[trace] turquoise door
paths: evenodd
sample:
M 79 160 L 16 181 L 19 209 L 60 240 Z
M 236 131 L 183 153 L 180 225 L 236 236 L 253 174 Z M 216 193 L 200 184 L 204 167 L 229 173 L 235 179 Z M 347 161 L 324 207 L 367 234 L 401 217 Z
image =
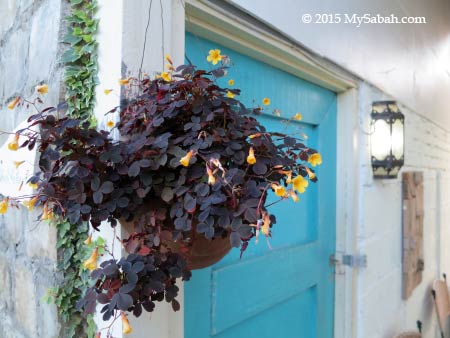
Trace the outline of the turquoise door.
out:
M 277 216 L 277 222 L 274 226 L 269 248 L 264 238 L 257 243 L 251 242 L 242 259 L 239 258 L 239 250 L 235 249 L 221 261 L 212 267 L 193 272 L 192 279 L 185 284 L 185 338 L 333 338 L 334 298 L 334 270 L 329 265 L 329 256 L 334 253 L 335 246 L 336 128 L 336 94 L 328 90 L 212 42 L 187 34 L 186 39 L 186 54 L 188 59 L 197 66 L 207 69 L 212 67 L 205 61 L 209 49 L 220 49 L 234 64 L 227 76 L 218 82 L 225 87 L 228 79 L 235 79 L 234 88 L 242 89 L 241 99 L 249 106 L 259 105 L 264 97 L 270 98 L 271 102 L 267 113 L 259 117 L 268 130 L 308 135 L 307 145 L 316 148 L 322 155 L 323 163 L 317 171 L 319 180 L 316 184 L 310 183 L 306 193 L 302 194 L 298 203 L 287 201 L 277 204 L 269 210 Z M 302 122 L 283 123 L 283 118 L 290 118 L 299 111 L 304 117 Z M 272 113 L 272 109 L 279 109 L 281 116 Z

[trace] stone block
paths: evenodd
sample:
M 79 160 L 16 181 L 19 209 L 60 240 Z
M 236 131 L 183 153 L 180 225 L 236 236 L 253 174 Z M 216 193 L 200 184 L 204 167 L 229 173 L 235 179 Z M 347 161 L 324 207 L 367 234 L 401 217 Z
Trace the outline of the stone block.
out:
M 19 264 L 15 264 L 14 279 L 14 311 L 17 323 L 19 323 L 23 330 L 25 332 L 31 337 L 35 337 L 37 328 L 37 319 L 36 302 L 35 287 L 32 272 L 26 266 Z M 54 320 L 53 318 L 47 320 Z
M 16 0 L 11 0 L 7 1 L 0 1 L 0 40 L 2 40 L 6 31 L 8 31 L 13 25 L 16 17 L 18 5 Z
M 57 307 L 53 304 L 48 304 L 40 300 L 44 297 L 49 288 L 55 287 L 56 282 L 55 273 L 52 266 L 48 266 L 46 267 L 42 266 L 35 272 L 36 297 L 38 300 L 38 311 L 40 320 L 39 321 L 37 331 L 38 337 L 53 338 L 58 338 L 60 326 L 57 317 L 58 319 Z
M 56 243 L 57 235 L 57 231 L 54 224 L 46 222 L 39 222 L 35 220 L 40 211 L 32 212 L 27 219 L 25 234 L 26 240 L 26 253 L 28 257 L 33 258 L 45 259 L 46 258 L 56 261 L 57 257 Z
M 60 26 L 61 1 L 57 0 L 48 0 L 43 3 L 32 17 L 32 21 L 30 37 L 30 45 L 28 57 L 29 62 L 28 75 L 28 84 L 35 85 L 42 81 L 48 81 L 50 73 L 52 75 L 52 70 L 57 64 L 59 60 L 56 59 L 59 41 L 58 37 Z
M 30 41 L 29 42 L 30 37 L 29 32 L 21 28 L 20 29 L 14 30 L 5 42 L 0 53 L 0 73 L 2 76 L 3 81 L 0 81 L 0 98 L 1 96 L 5 101 L 23 91 L 23 89 L 27 81 L 27 69 L 28 53 Z M 3 128 L 10 126 L 9 130 L 14 126 L 9 123 L 7 125 L 3 125 Z M 9 120 L 15 121 L 9 117 Z M 1 121 L 5 120 L 7 122 L 5 117 Z

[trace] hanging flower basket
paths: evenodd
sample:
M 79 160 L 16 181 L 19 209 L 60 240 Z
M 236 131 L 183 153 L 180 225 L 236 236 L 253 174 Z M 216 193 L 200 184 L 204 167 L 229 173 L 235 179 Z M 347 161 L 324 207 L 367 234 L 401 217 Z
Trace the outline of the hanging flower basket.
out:
M 321 163 L 320 155 L 297 137 L 269 131 L 255 119 L 271 102 L 266 97 L 259 106 L 249 109 L 236 98 L 241 91 L 232 88 L 233 80 L 228 81 L 230 88 L 221 88 L 215 79 L 225 75 L 227 58 L 213 50 L 209 61 L 222 64 L 212 71 L 201 70 L 192 65 L 184 65 L 175 69 L 169 57 L 169 70 L 154 79 L 122 79 L 123 98 L 122 106 L 107 113 L 120 112 L 120 122 L 116 124 L 110 119 L 106 125 L 110 128 L 118 128 L 122 138 L 114 141 L 107 130 L 98 130 L 85 121 L 69 117 L 60 117 L 59 107 L 42 109 L 29 118 L 30 125 L 40 127 L 39 133 L 27 128 L 18 132 L 10 149 L 14 150 L 20 147 L 36 148 L 41 152 L 40 169 L 28 182 L 36 187 L 35 195 L 26 197 L 28 204 L 44 206 L 42 220 L 54 215 L 84 228 L 88 222 L 95 231 L 107 225 L 115 228 L 119 219 L 130 235 L 118 240 L 127 254 L 121 258 L 114 257 L 111 248 L 102 248 L 109 256 L 98 266 L 97 261 L 100 251 L 96 248 L 84 267 L 93 270 L 91 276 L 95 283 L 78 304 L 88 313 L 94 312 L 97 303 L 105 304 L 101 310 L 106 321 L 127 311 L 139 316 L 143 310 L 152 311 L 157 301 L 170 301 L 175 311 L 179 309 L 177 279 L 189 280 L 191 270 L 210 266 L 226 255 L 232 247 L 240 248 L 242 255 L 252 238 L 269 237 L 276 219 L 266 204 L 267 194 L 274 194 L 281 201 L 288 199 L 298 200 L 298 195 L 304 192 L 309 182 L 318 180 L 311 167 Z M 2 201 L 0 212 L 5 212 L 8 204 L 21 200 L 12 198 Z M 302 117 L 297 114 L 283 122 L 289 123 Z M 25 103 L 20 100 L 13 105 Z
M 232 247 L 230 241 L 230 232 L 225 232 L 222 237 L 215 237 L 211 239 L 207 239 L 203 234 L 199 234 L 196 230 L 196 226 L 194 223 L 189 234 L 185 233 L 186 240 L 173 241 L 171 238 L 167 239 L 162 239 L 160 245 L 165 247 L 172 252 L 180 255 L 186 262 L 188 270 L 194 270 L 206 268 L 220 261 L 225 255 L 229 253 Z M 134 232 L 134 223 L 121 219 L 120 224 L 129 232 Z

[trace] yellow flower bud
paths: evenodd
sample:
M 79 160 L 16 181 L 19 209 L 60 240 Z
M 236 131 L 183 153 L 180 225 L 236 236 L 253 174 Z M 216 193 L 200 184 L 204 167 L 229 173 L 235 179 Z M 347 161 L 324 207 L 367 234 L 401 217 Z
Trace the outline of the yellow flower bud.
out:
M 44 207 L 43 213 L 40 219 L 41 220 L 47 220 L 49 221 L 53 219 L 53 211 L 50 207 L 49 209 L 47 204 L 45 204 Z
M 38 184 L 36 183 L 31 183 L 31 182 L 27 184 L 33 189 L 38 189 Z
M 279 185 L 280 184 L 272 184 L 271 186 L 274 191 L 276 196 L 283 197 L 286 195 L 286 191 L 284 187 Z
M 121 313 L 121 317 L 123 326 L 123 334 L 130 334 L 132 332 L 132 328 L 129 323 L 127 316 L 123 313 Z
M 105 89 L 104 92 L 105 95 L 108 95 L 114 90 L 110 89 Z
M 229 98 L 234 98 L 235 96 L 235 94 L 230 91 L 227 91 L 226 97 L 227 96 Z
M 257 133 L 249 135 L 250 140 L 251 139 L 261 137 L 261 133 Z
M 186 167 L 188 167 L 189 166 L 191 157 L 194 155 L 194 151 L 192 150 L 190 150 L 185 156 L 180 159 L 180 164 Z
M 20 135 L 17 133 L 16 133 L 12 142 L 8 143 L 8 149 L 12 151 L 17 151 L 19 147 L 19 143 L 18 143 Z
M 7 211 L 9 203 L 9 198 L 5 198 L 1 203 L 0 201 L 0 214 L 5 214 Z
M 307 167 L 304 168 L 306 169 L 309 179 L 314 179 L 316 176 L 314 172 L 312 172 L 312 170 Z
M 233 86 L 235 82 L 233 79 L 229 79 L 231 80 L 228 80 L 228 84 L 229 86 Z
M 123 86 L 124 85 L 128 85 L 130 81 L 130 78 L 125 78 L 127 79 L 120 79 L 118 80 L 119 84 L 119 85 Z
M 91 270 L 91 271 L 96 269 L 97 267 L 98 251 L 98 247 L 96 247 L 93 252 L 91 256 L 85 261 L 84 260 L 83 266 L 87 269 Z
M 268 98 L 263 98 L 262 103 L 263 101 L 263 105 L 267 105 L 266 106 L 270 104 L 270 99 Z
M 173 81 L 172 80 L 170 73 L 166 72 L 162 72 L 160 75 L 163 80 L 167 82 Z
M 270 232 L 270 216 L 266 211 L 263 218 L 264 222 L 261 228 L 261 232 L 266 236 L 268 236 Z
M 36 203 L 38 199 L 38 196 L 35 196 L 35 197 L 28 201 L 24 201 L 23 204 L 26 206 L 29 211 L 32 211 L 33 210 Z
M 15 107 L 18 103 L 20 99 L 20 97 L 16 97 L 14 100 L 9 103 L 7 107 L 9 108 L 7 109 L 11 109 L 11 110 L 15 108 Z
M 89 245 L 92 243 L 92 235 L 87 236 L 89 237 L 84 241 L 84 244 Z
M 247 163 L 251 165 L 255 164 L 256 162 L 256 158 L 254 154 L 254 151 L 253 147 L 250 147 L 248 156 L 247 157 Z
M 292 190 L 290 190 L 289 194 L 292 199 L 294 202 L 298 202 L 299 200 L 299 198 L 297 194 Z
M 36 90 L 39 94 L 44 95 L 48 93 L 48 85 L 46 84 L 42 84 L 44 85 L 40 85 L 36 86 Z
M 302 115 L 300 113 L 296 113 L 293 117 L 294 120 L 298 121 L 302 120 Z
M 16 169 L 20 167 L 20 164 L 21 166 L 24 162 L 25 164 L 25 161 L 15 161 L 13 162 L 16 168 Z
M 214 175 L 212 171 L 208 166 L 207 168 L 208 180 L 208 184 L 213 185 L 216 183 L 216 180 Z
M 165 60 L 171 64 L 172 66 L 173 64 L 173 62 L 171 58 L 167 53 L 165 56 Z

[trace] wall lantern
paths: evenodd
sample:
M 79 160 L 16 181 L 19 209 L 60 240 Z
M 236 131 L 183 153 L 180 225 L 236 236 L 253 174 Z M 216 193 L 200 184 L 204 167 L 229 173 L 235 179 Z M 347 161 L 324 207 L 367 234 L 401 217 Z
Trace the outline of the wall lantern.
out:
M 404 163 L 404 116 L 400 111 L 395 101 L 378 101 L 372 103 L 371 121 L 372 125 L 371 140 L 371 159 L 374 178 L 396 178 L 400 169 Z

